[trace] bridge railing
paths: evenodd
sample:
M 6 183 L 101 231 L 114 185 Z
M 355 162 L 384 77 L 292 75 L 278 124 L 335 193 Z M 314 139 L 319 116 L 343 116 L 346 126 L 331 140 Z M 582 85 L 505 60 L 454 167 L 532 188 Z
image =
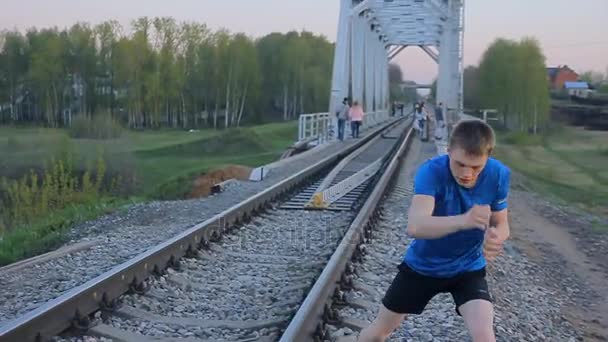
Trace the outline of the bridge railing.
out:
M 315 113 L 311 114 L 303 114 L 299 116 L 298 138 L 298 142 L 305 142 L 303 141 L 314 142 L 321 144 L 333 140 L 337 138 L 337 119 L 335 116 L 328 113 Z M 382 110 L 364 114 L 361 130 L 363 132 L 380 124 L 389 119 L 389 114 L 388 110 Z M 347 122 L 345 129 L 345 137 L 350 136 L 350 126 Z
M 319 144 L 327 141 L 332 119 L 328 113 L 315 113 L 311 114 L 303 114 L 299 116 L 298 137 L 298 142 L 317 140 Z

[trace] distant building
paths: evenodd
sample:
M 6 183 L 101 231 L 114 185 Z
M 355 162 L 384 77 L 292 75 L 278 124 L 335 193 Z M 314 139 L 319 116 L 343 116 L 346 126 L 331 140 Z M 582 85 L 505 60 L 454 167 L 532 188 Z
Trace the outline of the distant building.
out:
M 588 83 L 583 81 L 577 81 L 573 82 L 569 81 L 565 81 L 567 82 L 564 82 L 564 89 L 590 89 L 590 87 Z
M 579 80 L 579 76 L 576 72 L 571 69 L 566 65 L 562 66 L 554 67 L 547 68 L 547 74 L 550 86 L 551 89 L 556 90 L 564 89 L 565 82 L 576 82 Z
M 593 92 L 593 91 L 587 82 L 579 81 L 573 82 L 568 81 L 564 82 L 564 87 L 568 92 L 569 96 L 587 97 L 589 94 Z

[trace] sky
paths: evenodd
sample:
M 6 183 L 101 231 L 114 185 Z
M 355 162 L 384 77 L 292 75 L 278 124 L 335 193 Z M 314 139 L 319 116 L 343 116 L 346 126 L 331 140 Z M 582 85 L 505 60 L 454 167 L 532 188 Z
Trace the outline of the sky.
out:
M 17 29 L 22 31 L 33 26 L 40 28 L 54 26 L 61 28 L 83 21 L 94 24 L 113 18 L 128 28 L 131 19 L 143 16 L 170 16 L 180 21 L 194 21 L 207 24 L 211 29 L 226 28 L 233 32 L 244 32 L 253 37 L 259 37 L 271 32 L 286 32 L 292 30 L 305 30 L 324 35 L 331 41 L 335 41 L 340 0 L 123 0 L 2 0 L 0 7 L 0 29 Z M 606 73 L 608 68 L 608 0 L 466 0 L 465 15 L 465 44 L 464 53 L 465 65 L 477 65 L 485 49 L 498 37 L 518 40 L 525 36 L 533 37 L 540 41 L 548 66 L 567 65 L 580 73 L 590 70 Z M 402 67 L 405 78 L 420 83 L 429 83 L 437 76 L 437 66 L 420 48 L 407 48 L 394 60 Z

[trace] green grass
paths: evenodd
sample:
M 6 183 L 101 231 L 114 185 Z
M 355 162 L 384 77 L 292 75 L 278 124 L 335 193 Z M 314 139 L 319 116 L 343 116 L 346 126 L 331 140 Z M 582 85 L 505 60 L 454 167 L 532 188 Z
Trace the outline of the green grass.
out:
M 536 191 L 553 197 L 568 204 L 577 206 L 584 210 L 601 215 L 608 215 L 608 155 L 604 152 L 608 144 L 608 132 L 587 131 L 579 128 L 567 127 L 561 127 L 543 136 L 531 137 L 525 137 L 521 135 L 499 135 L 499 144 L 496 152 L 498 158 L 506 162 L 510 167 L 526 176 L 530 187 Z
M 69 230 L 71 226 L 92 219 L 101 215 L 110 213 L 118 209 L 127 204 L 136 202 L 133 200 L 130 201 L 110 198 L 104 198 L 93 204 L 87 205 L 70 206 L 47 217 L 41 218 L 34 223 L 30 225 L 19 227 L 0 237 L 0 266 L 8 265 L 17 261 L 45 253 L 62 245 L 65 241 L 65 233 Z
M 30 169 L 41 169 L 51 157 L 70 151 L 76 156 L 75 161 L 82 168 L 96 158 L 98 150 L 102 147 L 109 172 L 130 174 L 134 177 L 130 195 L 140 201 L 155 199 L 178 199 L 189 191 L 195 177 L 209 170 L 229 165 L 259 166 L 276 160 L 288 146 L 294 142 L 297 136 L 297 121 L 287 122 L 224 130 L 203 130 L 195 132 L 168 130 L 141 132 L 125 132 L 120 138 L 112 140 L 70 139 L 66 130 L 57 129 L 0 127 L 0 176 L 19 177 Z M 108 198 L 87 206 L 70 207 L 50 217 L 41 218 L 31 225 L 14 229 L 0 237 L 0 264 L 5 264 L 46 252 L 64 242 L 64 233 L 73 224 L 97 217 L 123 204 L 125 199 Z
M 235 164 L 254 167 L 265 164 L 277 159 L 287 147 L 294 142 L 297 131 L 297 125 L 293 122 L 274 124 L 230 130 L 219 136 L 182 143 L 155 149 L 139 150 L 135 155 L 142 179 L 141 181 L 144 186 L 141 194 L 158 198 L 173 198 L 160 190 L 166 187 L 167 183 L 172 184 L 176 182 L 189 182 L 197 175 L 210 169 Z
M 152 150 L 174 145 L 187 143 L 219 135 L 223 131 L 206 130 L 190 133 L 185 131 L 167 130 L 148 132 L 138 132 L 126 131 L 120 139 L 104 140 L 82 139 L 69 139 L 67 130 L 59 129 L 35 128 L 16 128 L 0 127 L 0 153 L 3 157 L 0 161 L 0 175 L 17 175 L 30 168 L 37 168 L 41 166 L 41 161 L 47 159 L 68 149 L 72 149 L 81 157 L 80 161 L 84 163 L 87 156 L 95 155 L 97 150 L 101 148 L 108 154 L 128 158 L 135 152 L 145 150 Z
M 543 137 L 539 135 L 531 135 L 526 133 L 520 132 L 510 132 L 506 133 L 499 134 L 501 141 L 506 144 L 520 146 L 533 146 L 542 144 Z
M 110 170 L 129 171 L 135 175 L 135 192 L 139 195 L 152 195 L 166 182 L 170 182 L 190 174 L 229 164 L 240 164 L 248 166 L 257 166 L 271 161 L 279 157 L 286 147 L 295 141 L 297 134 L 297 121 L 224 130 L 203 130 L 191 133 L 186 131 L 166 130 L 143 132 L 125 132 L 121 138 L 112 140 L 70 139 L 65 130 L 36 128 L 14 128 L 0 127 L 0 176 L 17 177 L 31 168 L 38 169 L 43 167 L 45 161 L 67 150 L 73 151 L 76 156 L 76 163 L 83 167 L 95 158 L 99 149 L 103 149 Z
M 186 131 L 165 129 L 163 130 L 158 130 L 138 132 L 134 131 L 126 131 L 119 139 L 107 140 L 77 139 L 79 144 L 99 146 L 103 146 L 115 152 L 135 151 L 145 149 L 155 149 L 176 144 L 185 143 L 221 134 L 224 131 L 208 129 L 197 131 L 191 133 Z M 19 149 L 26 152 L 35 154 L 47 151 L 68 136 L 67 130 L 63 129 L 41 128 L 17 128 L 0 126 L 0 139 L 3 137 L 7 138 L 12 137 L 16 139 Z M 0 140 L 0 153 L 12 152 L 6 148 L 8 148 L 6 141 L 4 145 Z

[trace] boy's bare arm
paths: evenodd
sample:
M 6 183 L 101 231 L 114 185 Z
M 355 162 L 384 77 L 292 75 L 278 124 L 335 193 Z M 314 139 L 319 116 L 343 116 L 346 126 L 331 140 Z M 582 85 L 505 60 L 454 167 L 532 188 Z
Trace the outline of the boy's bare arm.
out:
M 415 238 L 422 239 L 437 239 L 464 229 L 486 228 L 489 224 L 490 214 L 490 210 L 489 206 L 474 206 L 470 211 L 463 215 L 440 217 L 432 216 L 435 203 L 434 197 L 426 195 L 415 195 L 408 212 L 408 225 L 407 230 L 409 235 Z
M 508 209 L 503 209 L 502 211 L 492 212 L 490 221 L 490 225 L 496 228 L 497 235 L 501 241 L 506 241 L 510 236 L 510 228 L 508 220 Z

